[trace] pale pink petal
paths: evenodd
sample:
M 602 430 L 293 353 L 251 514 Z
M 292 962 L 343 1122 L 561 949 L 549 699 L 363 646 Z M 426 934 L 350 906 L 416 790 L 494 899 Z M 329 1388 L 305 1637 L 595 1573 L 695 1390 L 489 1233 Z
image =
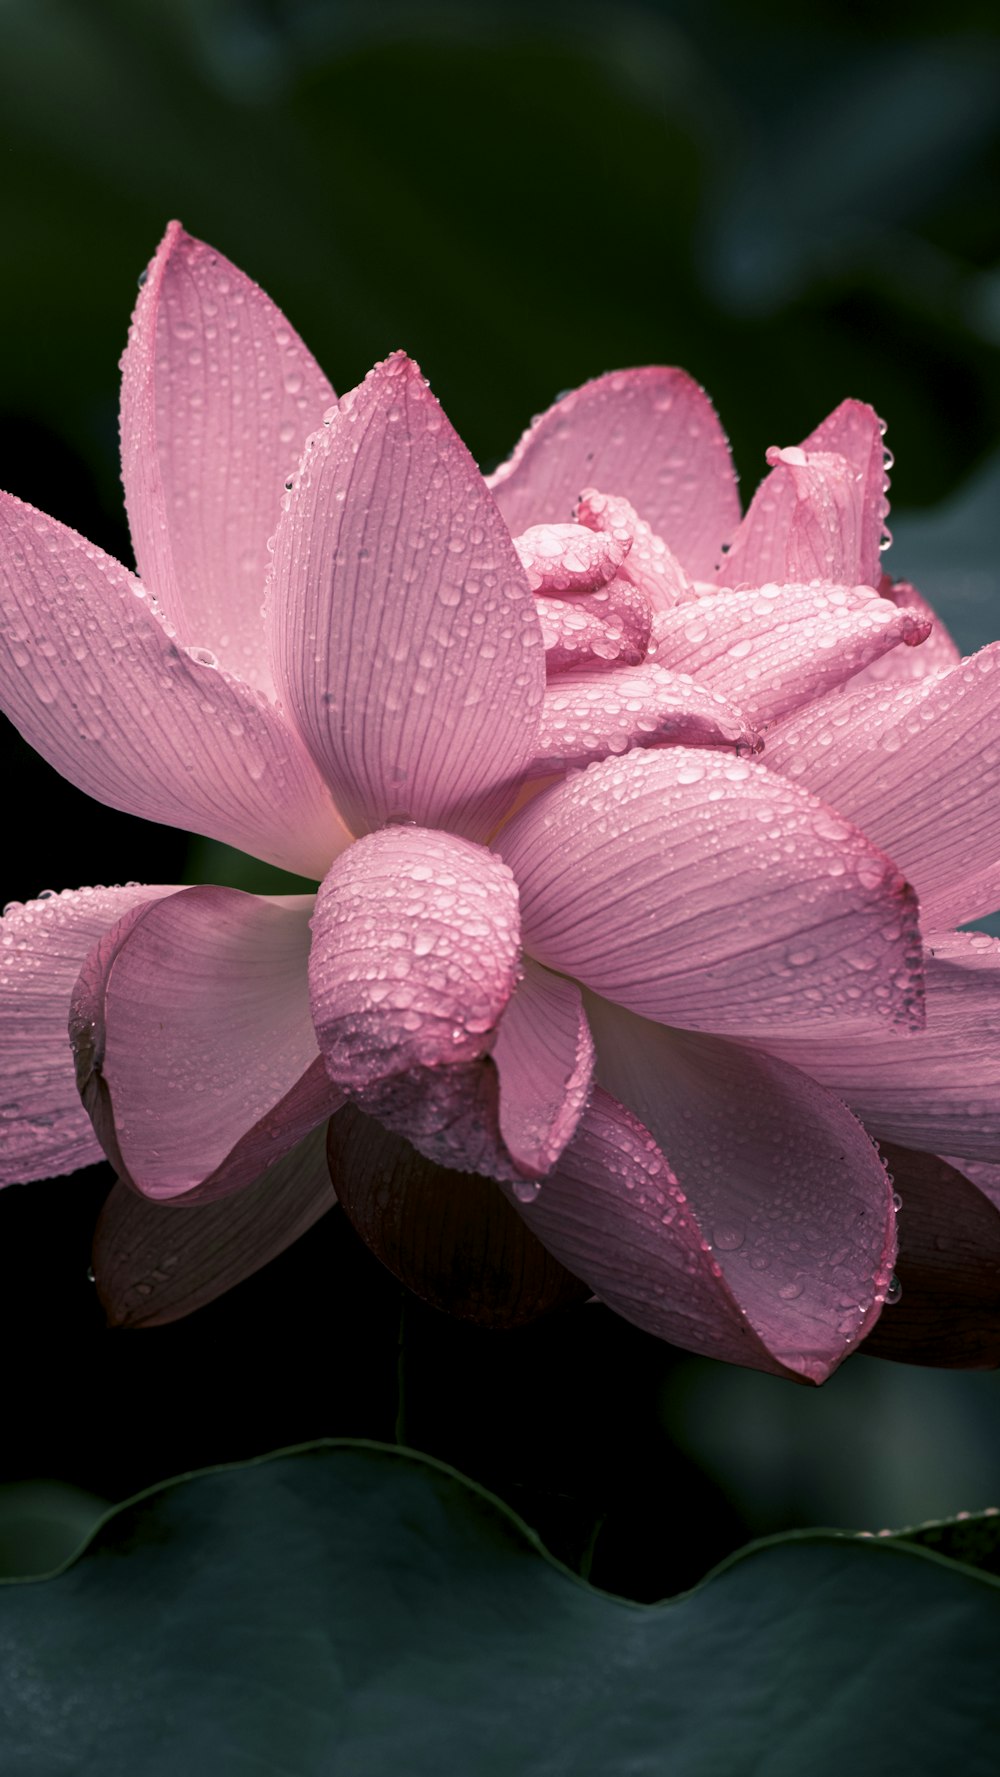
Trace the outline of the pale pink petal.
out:
M 570 1275 L 537 1241 L 494 1183 L 472 1172 L 436 1166 L 399 1137 L 351 1106 L 331 1118 L 328 1139 L 330 1168 L 341 1206 L 366 1244 L 392 1273 L 420 1298 L 452 1315 L 501 1330 L 527 1324 L 553 1309 L 588 1296 L 589 1288 Z
M 919 645 L 893 649 L 873 661 L 851 680 L 848 689 L 854 690 L 873 683 L 881 684 L 920 680 L 958 663 L 962 655 L 941 619 L 915 587 L 904 581 L 893 582 L 883 575 L 880 589 L 882 597 L 892 602 L 898 609 L 909 611 L 924 623 L 931 624 L 930 632 Z
M 925 941 L 926 1026 L 921 1032 L 867 1031 L 839 1035 L 835 1041 L 783 1039 L 779 1033 L 759 1039 L 845 1099 L 874 1135 L 917 1149 L 1000 1162 L 1000 940 L 975 932 L 936 934 Z
M 87 957 L 73 995 L 70 1019 L 80 1089 L 106 1151 L 120 1173 L 149 1197 L 210 1199 L 247 1186 L 343 1102 L 321 1065 L 309 1010 L 307 975 L 309 897 L 263 898 L 224 888 L 193 887 L 125 915 Z
M 468 1062 L 483 1054 L 515 985 L 519 948 L 517 889 L 508 867 L 491 851 L 440 831 L 391 826 L 356 843 L 334 866 L 319 889 L 313 919 L 309 969 L 312 1015 L 330 1079 L 352 1095 L 413 1069 Z
M 0 495 L 0 704 L 27 741 L 59 772 L 98 801 L 144 818 L 208 835 L 294 872 L 319 878 L 349 838 L 314 764 L 279 712 L 245 685 L 211 664 L 212 656 L 182 645 L 131 574 L 71 530 L 8 495 Z
M 169 225 L 140 291 L 122 364 L 121 440 L 123 480 L 138 568 L 184 642 L 211 650 L 227 670 L 265 691 L 272 689 L 262 610 L 269 556 L 266 543 L 278 524 L 284 482 L 297 465 L 307 438 L 336 397 L 319 366 L 269 297 L 239 269 L 174 223 Z
M 0 1186 L 60 1175 L 104 1159 L 102 1152 L 78 1093 L 68 1028 L 71 993 L 87 953 L 127 911 L 176 890 L 135 884 L 120 888 L 94 888 L 44 895 L 25 904 L 9 903 L 0 922 L 0 1127 L 3 1139 L 0 1154 Z
M 590 1093 L 595 1053 L 578 985 L 525 958 L 524 975 L 503 1014 L 491 1056 L 499 1076 L 499 1131 L 506 1149 L 525 1176 L 541 1178 L 551 1169 L 576 1129 Z
M 748 1034 L 782 1028 L 840 1032 L 861 1023 L 919 1023 L 922 1017 L 919 932 L 914 897 L 892 862 L 838 814 L 751 761 L 680 748 L 635 750 L 622 759 L 609 759 L 543 792 L 518 812 L 498 836 L 497 845 L 519 884 L 524 949 L 538 960 L 650 1018 L 694 1028 Z
M 545 661 L 547 676 L 586 666 L 592 671 L 608 671 L 621 665 L 639 665 L 645 658 L 652 631 L 652 610 L 647 596 L 620 577 L 598 591 L 578 597 L 554 598 L 539 596 L 536 603 L 545 649 Z
M 628 551 L 621 572 L 649 597 L 654 609 L 668 610 L 678 602 L 695 596 L 695 589 L 676 556 L 628 501 L 621 496 L 604 494 L 592 487 L 583 491 L 577 510 L 580 523 L 592 527 L 595 532 L 609 536 Z
M 598 533 L 597 527 L 587 528 L 585 522 L 535 525 L 514 539 L 514 545 L 533 592 L 552 595 L 591 592 L 605 585 L 616 576 L 631 547 L 631 538 Z
M 757 746 L 756 736 L 742 713 L 720 695 L 684 673 L 671 672 L 649 660 L 640 666 L 607 672 L 560 673 L 552 678 L 546 689 L 538 751 L 527 775 L 542 776 L 656 743 L 752 750 Z
M 732 699 L 757 724 L 775 721 L 807 702 L 820 698 L 899 643 L 917 644 L 927 635 L 929 620 L 897 607 L 867 587 L 813 583 L 808 585 L 770 584 L 742 591 L 724 590 L 655 614 L 651 651 L 659 665 L 696 676 L 699 682 Z
M 798 448 L 768 450 L 771 473 L 761 482 L 721 564 L 727 581 L 735 586 L 813 579 L 878 587 L 881 576 L 879 553 L 887 506 L 881 421 L 865 403 L 845 401 Z
M 891 1293 L 885 1312 L 865 1342 L 864 1351 L 874 1356 L 931 1366 L 980 1369 L 1000 1366 L 1000 1209 L 975 1184 L 936 1155 L 880 1144 L 900 1201 L 898 1220 L 899 1252 L 895 1271 L 902 1292 L 896 1301 Z
M 190 1314 L 242 1282 L 298 1240 L 335 1202 L 326 1159 L 326 1127 L 322 1123 L 242 1190 L 219 1201 L 190 1207 L 187 1199 L 155 1203 L 118 1181 L 100 1213 L 94 1240 L 92 1263 L 98 1294 L 112 1327 L 160 1326 Z
M 544 685 L 544 656 L 534 599 L 509 533 L 475 465 L 413 363 L 398 353 L 343 399 L 326 428 L 310 442 L 277 530 L 268 610 L 275 674 L 284 698 L 352 829 L 359 833 L 393 819 L 408 819 L 485 838 L 512 799 L 520 775 L 532 755 Z
M 565 396 L 534 421 L 509 458 L 489 480 L 512 532 L 522 532 L 531 524 L 571 520 L 583 489 L 596 485 L 610 493 L 624 496 L 696 579 L 711 574 L 722 543 L 740 519 L 736 480 L 726 439 L 708 397 L 683 370 L 649 367 L 604 374 Z
M 995 643 L 950 669 L 917 683 L 867 687 L 793 716 L 767 737 L 767 765 L 814 792 L 855 822 L 893 857 L 917 890 L 925 929 L 946 928 L 993 912 L 1000 900 L 1000 643 Z
M 526 1223 L 555 1255 L 613 1309 L 642 1328 L 689 1350 L 816 1383 L 824 1380 L 875 1321 L 888 1283 L 895 1249 L 891 1190 L 883 1166 L 863 1131 L 834 1099 L 787 1068 L 778 1072 L 764 1059 L 715 1039 L 651 1029 L 648 1051 L 636 1021 L 608 1007 L 615 1038 L 623 1038 L 618 1071 L 632 1099 L 656 1114 L 654 1126 L 599 1086 L 574 1138 L 532 1202 L 520 1206 Z

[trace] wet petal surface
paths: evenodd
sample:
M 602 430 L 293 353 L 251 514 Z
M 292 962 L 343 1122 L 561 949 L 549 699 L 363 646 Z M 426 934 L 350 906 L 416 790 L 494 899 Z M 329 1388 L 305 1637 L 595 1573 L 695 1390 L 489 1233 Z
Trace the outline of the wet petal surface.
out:
M 515 815 L 496 842 L 519 882 L 524 946 L 537 960 L 650 1018 L 694 1028 L 746 1034 L 795 1028 L 822 1030 L 921 1022 L 920 944 L 914 897 L 894 865 L 838 814 L 751 762 L 682 747 L 632 752 L 623 760 L 607 760 L 539 795 Z
M 544 684 L 544 656 L 535 603 L 511 537 L 475 465 L 413 363 L 400 354 L 374 369 L 359 388 L 346 395 L 303 459 L 276 534 L 268 617 L 274 668 L 281 693 L 353 833 L 401 818 L 485 838 L 510 802 L 533 751 Z
M 268 296 L 224 257 L 171 222 L 139 294 L 122 368 L 122 466 L 126 500 L 139 570 L 184 643 L 210 649 L 227 669 L 261 690 L 272 690 L 262 611 L 269 556 L 266 544 L 277 526 L 284 483 L 335 395 L 315 360 Z
M 0 704 L 29 744 L 61 774 L 98 801 L 144 818 L 207 835 L 294 872 L 319 877 L 349 838 L 307 750 L 274 707 L 220 668 L 205 650 L 185 648 L 132 574 L 71 530 L 8 495 L 0 495 Z

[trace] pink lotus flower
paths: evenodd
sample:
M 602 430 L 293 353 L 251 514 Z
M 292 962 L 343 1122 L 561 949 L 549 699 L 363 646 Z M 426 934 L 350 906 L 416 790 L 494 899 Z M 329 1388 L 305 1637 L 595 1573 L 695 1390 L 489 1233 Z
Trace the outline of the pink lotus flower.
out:
M 194 1309 L 278 1253 L 332 1204 L 333 1193 L 383 1260 L 432 1301 L 506 1325 L 587 1292 L 662 1338 L 733 1361 L 818 1382 L 873 1329 L 889 1290 L 897 1240 L 893 1186 L 871 1136 L 892 1141 L 909 1275 L 885 1348 L 946 1361 L 993 1361 L 994 1167 L 1000 1161 L 995 940 L 946 930 L 999 902 L 995 648 L 963 662 L 916 592 L 883 582 L 878 558 L 886 506 L 881 427 L 869 407 L 847 401 L 799 448 L 768 453 L 772 469 L 741 520 L 728 448 L 706 396 L 679 370 L 649 369 L 600 377 L 546 412 L 487 485 L 410 360 L 393 356 L 341 401 L 265 293 L 174 223 L 149 269 L 122 364 L 122 477 L 141 580 L 61 525 L 6 495 L 0 499 L 0 701 L 24 736 L 64 775 L 108 805 L 211 836 L 319 881 L 316 898 L 255 896 L 215 887 L 83 889 L 9 909 L 3 921 L 3 1183 L 70 1171 L 106 1153 L 120 1174 L 95 1239 L 97 1280 L 113 1320 L 148 1325 Z

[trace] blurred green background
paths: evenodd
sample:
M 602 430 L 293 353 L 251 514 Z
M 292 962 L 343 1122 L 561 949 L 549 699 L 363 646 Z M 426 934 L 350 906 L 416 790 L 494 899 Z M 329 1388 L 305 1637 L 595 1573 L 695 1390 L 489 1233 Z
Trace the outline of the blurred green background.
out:
M 933 598 L 967 651 L 1000 634 L 995 517 L 1000 499 L 1000 43 L 992 5 L 880 7 L 774 2 L 765 12 L 728 0 L 633 4 L 404 4 L 308 0 L 0 0 L 0 482 L 130 561 L 117 469 L 117 366 L 138 277 L 171 215 L 246 268 L 283 306 L 341 390 L 396 345 L 415 354 L 476 456 L 490 468 L 555 393 L 611 366 L 654 361 L 683 364 L 710 390 L 730 435 L 748 498 L 770 443 L 794 443 L 846 394 L 872 401 L 890 424 L 895 545 L 885 565 Z M 86 1279 L 90 1231 L 110 1174 L 98 1167 L 74 1179 L 8 1192 L 0 1203 L 7 1378 L 1 1478 L 51 1477 L 117 1498 L 163 1474 L 325 1433 L 403 1434 L 495 1486 L 603 1584 L 650 1597 L 687 1582 L 748 1535 L 814 1521 L 870 1527 L 1000 1502 L 1000 1385 L 994 1375 L 946 1375 L 857 1358 L 819 1394 L 676 1355 L 590 1306 L 526 1333 L 492 1338 L 404 1307 L 403 1409 L 398 1402 L 400 1293 L 333 1214 L 290 1254 L 194 1320 L 155 1333 L 107 1334 Z M 213 864 L 181 836 L 96 807 L 61 782 L 5 728 L 2 761 L 14 798 L 0 896 L 129 878 L 176 882 Z

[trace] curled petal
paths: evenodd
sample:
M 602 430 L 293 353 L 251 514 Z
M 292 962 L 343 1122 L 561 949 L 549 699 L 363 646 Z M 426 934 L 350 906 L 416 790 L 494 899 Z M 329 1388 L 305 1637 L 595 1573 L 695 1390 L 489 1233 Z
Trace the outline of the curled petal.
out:
M 866 586 L 766 584 L 751 590 L 712 593 L 655 616 L 653 638 L 656 662 L 670 669 L 695 675 L 699 681 L 733 700 L 758 724 L 775 721 L 809 701 L 821 697 L 901 642 L 916 644 L 929 633 L 929 620 L 908 609 L 899 609 Z
M 599 1087 L 559 1165 L 520 1213 L 545 1245 L 617 1312 L 660 1338 L 710 1356 L 815 1383 L 825 1379 L 874 1321 L 888 1282 L 894 1248 L 892 1199 L 884 1169 L 856 1123 L 816 1089 L 802 1104 L 751 1061 L 744 1075 L 740 1053 L 716 1083 L 711 1076 L 715 1056 L 697 1053 L 711 1039 L 681 1039 L 693 1056 L 664 1094 L 664 1118 L 689 1125 L 676 1164 L 635 1113 Z M 771 1213 L 789 1191 L 802 1197 L 797 1226 L 790 1214 L 784 1229 Z M 779 1167 L 756 1143 L 771 1126 L 788 1158 Z M 837 1203 L 829 1178 L 842 1181 L 845 1158 L 852 1187 Z M 806 1119 L 819 1107 L 838 1127 L 813 1130 Z M 751 1112 L 756 1138 L 740 1133 L 740 1113 Z M 850 1155 L 841 1149 L 842 1124 L 849 1127 Z M 685 1090 L 693 1094 L 682 1115 L 679 1101 Z M 868 1227 L 858 1232 L 859 1209 Z
M 899 1251 L 896 1270 L 902 1292 L 865 1340 L 864 1350 L 871 1355 L 924 1365 L 973 1369 L 994 1368 L 1000 1365 L 1000 1208 L 969 1179 L 938 1156 L 881 1143 L 901 1204 L 898 1217 Z
M 342 1208 L 365 1243 L 397 1278 L 434 1308 L 499 1330 L 528 1324 L 556 1307 L 585 1298 L 590 1292 L 546 1251 L 492 1182 L 468 1171 L 446 1170 L 421 1156 L 406 1142 L 350 1106 L 331 1119 L 329 1130 L 329 1167 Z
M 341 1089 L 354 1095 L 411 1070 L 467 1062 L 483 1054 L 515 984 L 519 947 L 518 893 L 510 870 L 493 852 L 448 834 L 411 827 L 387 828 L 358 842 L 336 863 L 319 890 L 313 919 L 309 974 L 313 1019 L 327 1070 Z
M 183 642 L 210 649 L 231 673 L 268 693 L 272 687 L 262 616 L 269 540 L 278 522 L 284 481 L 298 462 L 306 440 L 336 397 L 319 366 L 268 296 L 240 270 L 174 222 L 169 225 L 140 290 L 122 366 L 121 438 L 123 480 L 137 563 Z
M 620 577 L 602 589 L 578 598 L 538 598 L 537 605 L 545 648 L 546 672 L 550 675 L 582 667 L 598 672 L 641 663 L 645 658 L 652 630 L 652 610 L 646 595 Z
M 926 1025 L 923 1030 L 905 1034 L 862 1030 L 834 1041 L 783 1039 L 777 1034 L 761 1036 L 761 1042 L 819 1080 L 848 1103 L 874 1135 L 913 1148 L 989 1162 L 1000 1161 L 1000 941 L 980 932 L 933 935 L 925 948 Z
M 538 751 L 528 777 L 542 776 L 659 743 L 691 747 L 756 748 L 756 738 L 743 715 L 724 698 L 686 674 L 669 671 L 655 662 L 646 662 L 640 666 L 609 673 L 579 672 L 558 674 L 547 686 Z
M 768 766 L 809 789 L 840 810 L 894 857 L 919 894 L 925 929 L 943 929 L 991 913 L 1000 903 L 1000 643 L 994 643 L 957 665 L 917 683 L 869 686 L 795 715 L 768 737 Z
M 874 1324 L 889 1284 L 895 1252 L 895 1219 L 886 1171 L 865 1131 L 836 1099 L 803 1074 L 753 1050 L 717 1038 L 656 1028 L 587 994 L 602 1085 L 639 1120 L 684 1192 L 683 1217 L 694 1225 L 725 1288 L 773 1359 L 811 1381 L 821 1381 Z
M 921 952 L 914 896 L 892 862 L 839 815 L 754 762 L 680 747 L 634 750 L 623 759 L 608 759 L 539 794 L 512 818 L 496 842 L 519 883 L 524 948 L 536 959 L 649 1018 L 683 1026 L 739 1034 L 794 1029 L 818 1032 L 922 1021 Z
M 498 1125 L 503 1144 L 522 1174 L 540 1179 L 550 1171 L 580 1122 L 591 1088 L 595 1050 L 578 986 L 526 958 L 523 977 L 505 1010 L 491 1056 L 499 1077 Z
M 286 705 L 355 834 L 404 818 L 485 838 L 508 806 L 533 749 L 544 685 L 544 658 L 535 602 L 510 535 L 475 465 L 412 361 L 397 353 L 344 398 L 307 449 L 277 529 L 267 614 L 275 675 Z
M 739 521 L 739 505 L 735 475 L 727 442 L 708 397 L 686 373 L 674 368 L 649 367 L 605 374 L 560 399 L 530 425 L 510 457 L 489 480 L 501 510 L 513 533 L 523 532 L 529 525 L 572 519 L 581 491 L 593 484 L 626 498 L 676 555 L 689 575 L 699 579 L 711 574 L 721 544 Z
M 105 1151 L 122 1176 L 148 1197 L 208 1201 L 248 1185 L 342 1103 L 322 1067 L 309 1013 L 307 969 L 309 897 L 268 900 L 226 888 L 188 888 L 126 914 L 88 955 L 73 994 L 70 1023 L 79 1087 Z
M 614 540 L 628 552 L 622 568 L 622 574 L 647 596 L 655 610 L 669 610 L 678 602 L 695 597 L 694 588 L 677 558 L 664 541 L 636 511 L 629 501 L 620 496 L 604 494 L 593 488 L 584 489 L 577 510 L 579 522 Z
M 887 507 L 881 421 L 867 404 L 845 401 L 798 447 L 767 451 L 771 471 L 758 488 L 720 568 L 731 585 L 759 585 L 764 583 L 818 580 L 878 587 L 881 576 L 879 553 Z
M 0 495 L 0 704 L 30 745 L 70 781 L 100 802 L 144 818 L 208 835 L 294 872 L 319 877 L 349 838 L 310 757 L 274 706 L 218 667 L 206 650 L 184 648 L 142 587 L 122 566 L 64 526 L 8 495 Z
M 245 1280 L 299 1239 L 335 1202 L 326 1159 L 326 1128 L 322 1123 L 242 1190 L 219 1201 L 197 1204 L 151 1201 L 119 1181 L 104 1204 L 95 1233 L 92 1262 L 98 1294 L 112 1327 L 161 1326 L 190 1314 Z
M 592 592 L 605 585 L 616 576 L 631 547 L 631 538 L 602 534 L 582 523 L 535 525 L 513 540 L 533 593 L 549 595 Z
M 957 664 L 961 658 L 961 653 L 940 617 L 916 588 L 907 581 L 892 582 L 888 576 L 883 575 L 880 588 L 881 596 L 900 610 L 907 610 L 929 627 L 929 633 L 919 645 L 913 645 L 914 638 L 903 637 L 912 645 L 892 649 L 872 661 L 850 681 L 848 689 L 853 691 L 870 684 L 891 684 L 925 679 Z
M 4 1136 L 0 1158 L 0 1186 L 60 1175 L 103 1159 L 103 1154 L 78 1093 L 68 1027 L 71 993 L 87 954 L 123 915 L 175 889 L 135 885 L 119 888 L 87 888 L 8 905 L 0 924 L 0 1124 Z

